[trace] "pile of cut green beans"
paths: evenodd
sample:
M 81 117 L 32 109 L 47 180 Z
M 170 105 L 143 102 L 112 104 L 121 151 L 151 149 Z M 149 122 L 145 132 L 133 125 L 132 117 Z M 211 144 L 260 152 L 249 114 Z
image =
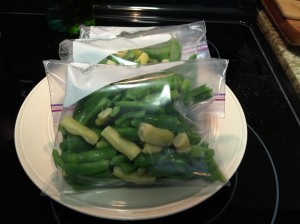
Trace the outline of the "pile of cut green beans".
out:
M 153 64 L 163 62 L 168 62 L 177 61 L 181 59 L 182 50 L 181 45 L 176 38 L 171 38 L 169 41 L 140 49 L 123 50 L 113 54 L 104 59 L 99 62 L 99 64 L 103 64 L 120 65 L 126 64 L 126 62 L 133 62 L 139 64 Z M 189 59 L 196 59 L 196 54 L 192 54 Z
M 180 74 L 170 73 L 161 73 L 143 76 L 136 80 L 128 80 L 109 85 L 89 95 L 77 102 L 76 106 L 72 115 L 63 115 L 58 128 L 63 137 L 58 148 L 53 149 L 53 158 L 57 167 L 61 169 L 64 179 L 75 189 L 82 187 L 92 187 L 124 183 L 139 184 L 147 184 L 166 183 L 170 180 L 191 180 L 200 178 L 210 182 L 218 181 L 225 182 L 225 178 L 214 159 L 214 150 L 203 139 L 194 123 L 183 117 L 174 107 L 174 103 L 179 100 L 186 106 L 210 99 L 213 93 L 211 88 L 205 84 L 192 89 L 190 81 Z

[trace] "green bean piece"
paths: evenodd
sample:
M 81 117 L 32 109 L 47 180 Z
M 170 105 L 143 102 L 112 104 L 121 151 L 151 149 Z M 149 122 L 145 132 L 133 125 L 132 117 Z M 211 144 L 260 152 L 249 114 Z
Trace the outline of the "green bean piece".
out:
M 208 147 L 204 148 L 206 149 L 205 152 L 205 158 L 213 158 L 215 154 L 215 151 L 212 149 Z
M 112 108 L 108 107 L 107 107 L 98 114 L 96 120 L 95 118 L 95 123 L 97 126 L 101 126 L 104 125 L 109 122 L 111 117 L 110 116 L 111 111 L 112 113 Z
M 84 107 L 84 103 L 88 97 L 88 96 L 82 99 L 77 102 L 75 108 L 73 112 L 73 117 L 80 116 L 79 114 L 82 113 Z
M 208 91 L 204 93 L 198 95 L 193 98 L 193 102 L 195 103 L 210 99 L 212 98 L 212 90 Z
M 140 147 L 133 142 L 121 137 L 116 129 L 112 128 L 111 126 L 107 126 L 102 132 L 101 134 L 115 149 L 124 154 L 131 160 L 133 160 L 141 151 Z
M 127 174 L 123 172 L 123 171 L 120 167 L 116 166 L 113 169 L 113 175 L 122 179 L 126 181 L 131 182 L 137 184 L 152 184 L 154 183 L 156 179 L 154 176 L 147 174 L 141 175 L 139 176 L 136 172 L 132 172 Z
M 122 128 L 131 126 L 131 119 L 128 119 L 126 120 L 118 125 L 118 126 L 115 127 L 117 128 Z
M 190 91 L 191 87 L 191 81 L 188 79 L 184 79 L 181 85 L 181 89 L 182 93 L 186 94 Z
M 142 176 L 146 174 L 147 173 L 147 169 L 145 168 L 139 167 L 141 168 L 136 169 L 136 173 L 138 176 Z
M 100 179 L 107 178 L 111 178 L 113 176 L 112 171 L 108 169 L 108 170 L 98 173 L 92 175 L 84 176 L 79 176 L 77 177 L 81 178 L 85 180 L 86 179 L 93 179 L 98 182 Z
M 191 156 L 198 158 L 204 158 L 205 154 L 205 147 L 199 146 L 192 146 L 190 153 Z
M 181 48 L 180 44 L 178 40 L 174 38 L 171 39 L 170 54 L 170 58 L 169 56 L 170 61 L 177 61 L 181 59 Z
M 169 176 L 173 175 L 172 168 L 168 168 L 168 170 L 165 166 L 164 169 L 157 167 L 149 167 L 148 169 L 149 173 L 157 178 L 162 178 L 171 177 Z
M 113 102 L 121 100 L 122 96 L 122 95 L 123 94 L 119 93 L 113 97 L 111 101 Z
M 146 143 L 146 145 L 145 143 L 142 151 L 142 152 L 146 154 L 153 154 L 161 152 L 163 149 L 163 147 L 161 146 L 157 146 Z
M 174 172 L 177 173 L 184 174 L 188 174 L 191 170 L 191 168 L 187 160 L 177 154 L 174 154 L 171 159 L 170 162 L 174 168 Z
M 102 59 L 102 60 L 97 63 L 99 64 L 106 64 L 108 60 L 108 58 L 106 58 Z
M 149 172 L 153 175 L 157 177 L 174 178 L 190 178 L 194 176 L 192 172 L 192 168 L 189 163 L 188 160 L 178 154 L 174 153 L 170 154 L 166 154 L 164 159 L 162 159 L 158 162 L 156 166 L 152 166 L 148 168 Z
M 79 153 L 65 152 L 65 151 L 61 153 L 61 157 L 64 162 L 67 163 L 78 163 L 89 162 L 93 162 L 105 159 L 111 159 L 116 155 L 116 151 L 114 148 L 110 147 L 103 147 L 105 148 L 96 149 L 88 151 L 81 152 Z
M 164 59 L 169 59 L 170 55 L 170 50 L 171 50 L 170 46 L 165 46 L 163 47 L 152 47 L 144 48 L 143 51 L 148 54 L 150 58 L 160 61 Z
M 68 134 L 66 137 L 66 142 L 68 151 L 71 152 L 81 152 L 90 150 L 94 148 L 94 146 L 88 143 L 80 136 L 72 135 L 73 134 Z M 65 151 L 64 149 L 63 151 Z
M 91 123 L 93 124 L 89 125 L 90 129 L 95 132 L 99 137 L 102 131 L 102 129 L 97 126 L 95 125 L 97 124 Z
M 148 94 L 150 90 L 149 89 L 148 84 L 138 84 L 138 86 L 133 87 L 126 90 L 125 93 L 125 100 L 138 100 L 142 98 Z
M 100 139 L 96 144 L 96 148 L 100 148 L 98 149 L 103 148 L 110 146 L 108 142 L 104 139 Z
M 173 131 L 177 131 L 180 124 L 177 117 L 172 115 L 164 114 L 154 114 L 152 115 L 148 115 L 142 119 L 143 122 L 148 123 L 157 127 L 167 129 Z
M 157 59 L 149 58 L 148 63 L 149 64 L 155 64 L 159 62 Z
M 195 145 L 197 146 L 192 146 L 190 153 L 190 154 L 192 157 L 201 158 L 205 158 L 205 154 L 206 154 L 207 147 L 199 146 Z
M 63 151 L 67 151 L 68 150 L 68 146 L 67 142 L 66 137 L 63 137 L 63 139 L 59 144 L 60 149 Z
M 135 142 L 139 141 L 138 130 L 138 128 L 130 127 L 126 126 L 128 127 L 121 127 L 117 128 L 117 130 L 122 137 L 131 141 L 135 141 Z
M 58 150 L 57 149 L 53 149 L 52 151 L 52 155 L 54 160 L 55 166 L 58 167 L 63 168 L 64 166 L 64 162 L 59 154 Z
M 205 84 L 202 85 L 194 89 L 190 90 L 189 95 L 191 99 L 194 103 L 197 102 L 199 102 L 208 99 L 212 97 L 212 89 Z
M 150 87 L 152 92 L 159 92 L 163 91 L 164 88 L 169 87 L 170 91 L 171 90 L 179 89 L 182 81 L 182 77 L 176 74 L 162 74 L 162 75 L 155 77 L 152 81 Z
M 185 105 L 189 105 L 189 104 L 191 100 L 191 95 L 190 97 L 189 93 L 191 89 L 191 81 L 187 79 L 184 79 L 181 85 L 181 96 L 182 100 Z
M 225 183 L 227 180 L 223 173 L 222 172 L 219 168 L 214 158 L 209 158 L 205 160 L 206 164 L 207 167 L 210 174 L 210 175 L 206 177 L 206 179 L 213 182 L 216 181 L 222 181 L 220 182 Z
M 83 111 L 75 117 L 74 116 L 75 120 L 76 120 L 82 124 L 85 125 L 94 117 L 106 106 L 109 101 L 108 98 L 104 97 L 102 97 L 102 94 L 97 94 L 88 100 L 84 105 Z
M 110 96 L 115 96 L 120 93 L 121 90 L 122 92 L 122 89 L 116 85 L 109 85 L 99 90 L 94 92 L 83 99 L 84 101 L 82 112 L 73 118 L 83 124 L 86 124 L 101 111 L 107 107 L 109 107 L 112 101 L 108 99 L 112 97 Z
M 145 117 L 146 113 L 146 111 L 144 110 L 140 110 L 138 111 L 130 111 L 126 113 L 125 113 L 120 116 L 115 120 L 115 124 L 118 126 L 128 119 L 133 118 L 140 118 Z
M 187 132 L 181 132 L 179 133 L 175 136 L 173 144 L 178 154 L 179 153 L 186 153 L 190 152 L 191 148 L 191 145 L 188 137 L 186 133 Z
M 123 154 L 119 153 L 121 154 L 118 154 L 112 158 L 110 162 L 112 166 L 119 166 L 121 163 L 126 162 L 130 162 L 129 158 Z
M 138 154 L 134 160 L 134 165 L 137 167 L 147 167 L 153 165 L 152 161 L 149 160 L 149 157 L 147 157 L 147 154 L 141 153 L 139 155 Z
M 87 175 L 95 174 L 103 172 L 107 170 L 109 170 L 108 169 L 110 165 L 110 160 L 102 159 L 104 160 L 101 160 L 93 162 L 75 163 L 65 163 L 64 167 L 64 171 L 68 174 Z
M 159 153 L 151 154 L 140 153 L 134 160 L 133 163 L 135 167 L 140 168 L 146 168 L 151 166 L 155 166 L 162 158 L 162 154 Z
M 186 132 L 188 136 L 189 140 L 191 144 L 191 145 L 195 145 L 199 143 L 202 139 L 199 133 L 193 131 L 187 130 Z
M 111 117 L 115 117 L 119 114 L 120 110 L 120 107 L 119 106 L 115 106 L 114 108 L 113 106 L 111 113 L 108 115 Z
M 118 106 L 127 110 L 145 110 L 151 112 L 162 112 L 164 111 L 163 108 L 159 107 L 160 106 L 153 105 L 146 103 L 138 101 L 117 101 L 116 103 L 115 101 L 115 106 Z
M 142 119 L 133 119 L 130 121 L 130 125 L 135 128 L 138 128 L 139 126 L 143 121 Z
M 180 95 L 181 94 L 177 91 L 179 90 L 172 90 L 170 93 L 171 99 L 174 100 L 178 99 Z
M 137 169 L 135 167 L 132 163 L 128 162 L 123 162 L 118 165 L 122 170 L 123 172 L 127 174 L 130 173 L 131 173 Z
M 155 93 L 149 94 L 143 98 L 143 102 L 149 103 L 149 104 L 163 107 L 164 106 L 171 102 L 171 92 L 168 92 L 168 93 L 164 95 L 161 93 Z
M 174 134 L 171 130 L 156 127 L 148 123 L 142 122 L 139 127 L 138 129 L 138 133 L 140 140 L 146 143 L 147 143 L 158 146 L 169 146 L 173 144 L 174 138 Z
M 188 58 L 188 60 L 192 60 L 197 59 L 197 54 L 193 54 L 189 56 L 191 57 Z
M 134 61 L 135 55 L 134 50 L 128 50 L 127 54 L 125 55 L 124 59 L 130 61 Z
M 98 142 L 99 136 L 95 132 L 86 126 L 83 125 L 79 122 L 74 119 L 70 116 L 69 115 L 65 115 L 62 119 L 60 123 L 60 124 L 63 128 L 67 130 L 67 132 L 71 134 L 80 136 L 87 142 L 92 145 L 96 144 L 97 140 Z

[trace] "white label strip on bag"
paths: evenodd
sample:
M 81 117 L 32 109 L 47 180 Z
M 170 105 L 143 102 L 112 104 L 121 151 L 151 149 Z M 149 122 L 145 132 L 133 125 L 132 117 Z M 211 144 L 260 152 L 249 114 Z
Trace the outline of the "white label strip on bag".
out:
M 67 83 L 66 93 L 64 101 L 64 107 L 68 107 L 75 103 L 86 96 L 99 89 L 113 83 L 123 80 L 147 74 L 156 72 L 160 72 L 166 69 L 185 63 L 184 61 L 175 61 L 177 62 L 162 63 L 151 65 L 144 66 L 140 67 L 130 66 L 121 66 L 99 65 L 90 65 L 89 67 L 83 66 L 79 63 L 72 63 L 68 65 Z
M 120 33 L 125 32 L 132 34 L 141 31 L 146 31 L 154 28 L 156 27 L 118 27 L 100 26 L 92 26 L 88 29 L 90 29 L 89 38 L 94 38 L 109 39 L 116 38 Z
M 131 38 L 132 39 L 124 38 L 117 38 L 108 40 L 98 39 L 78 39 L 74 40 L 73 45 L 73 61 L 89 63 L 96 64 L 110 55 L 119 51 L 126 50 L 137 49 L 146 47 L 165 42 L 169 41 L 171 38 L 171 34 L 157 34 L 151 35 L 141 37 Z

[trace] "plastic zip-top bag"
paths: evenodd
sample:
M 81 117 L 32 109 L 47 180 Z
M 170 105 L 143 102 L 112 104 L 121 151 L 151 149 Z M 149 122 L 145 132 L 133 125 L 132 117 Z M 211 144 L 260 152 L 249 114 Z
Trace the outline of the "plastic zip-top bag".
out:
M 181 25 L 165 26 L 156 26 L 134 27 L 129 27 L 107 26 L 90 26 L 80 25 L 80 34 L 79 39 L 98 39 L 96 38 L 104 39 L 111 39 L 124 36 L 133 35 L 141 35 L 144 31 L 147 33 L 155 33 L 166 32 L 171 29 L 174 29 L 174 27 L 180 27 L 177 32 L 179 36 L 180 35 L 186 33 L 186 35 L 190 35 L 191 31 L 196 30 L 201 30 L 206 33 L 205 21 L 199 21 L 191 23 Z M 197 58 L 206 58 L 210 57 L 210 54 L 206 36 L 204 34 L 199 43 L 197 51 Z M 186 31 L 182 31 L 185 29 Z
M 206 32 L 205 26 L 203 22 L 197 22 L 199 23 L 164 27 L 158 27 L 145 31 L 120 36 L 110 39 L 104 39 L 100 37 L 87 39 L 81 39 L 65 40 L 60 43 L 59 50 L 60 58 L 65 61 L 74 61 L 79 62 L 122 65 L 145 64 L 152 64 L 161 62 L 165 62 L 181 60 L 195 59 L 199 56 L 203 57 L 203 52 L 199 53 L 199 49 L 204 49 L 203 47 L 199 47 L 203 42 L 203 38 Z
M 81 26 L 81 37 L 85 38 L 90 37 L 86 40 L 65 40 L 60 45 L 60 55 L 62 60 L 67 61 L 88 62 L 97 63 L 102 59 L 101 63 L 112 64 L 136 64 L 135 60 L 139 62 L 139 58 L 150 63 L 151 62 L 167 61 L 166 59 L 170 57 L 171 53 L 165 53 L 170 51 L 171 41 L 173 44 L 172 51 L 173 59 L 179 58 L 179 54 L 185 54 L 187 59 L 196 52 L 196 58 L 210 58 L 205 35 L 206 31 L 205 24 L 202 20 L 194 23 L 180 25 L 160 27 L 91 27 Z M 160 37 L 171 38 L 172 36 L 178 38 L 183 47 L 178 46 L 175 39 L 166 41 L 167 43 L 158 44 L 156 49 L 150 49 L 150 53 L 156 57 L 161 60 L 153 60 L 144 55 L 140 49 L 136 49 L 137 46 L 146 46 L 165 41 Z M 56 125 L 59 121 L 63 102 L 62 94 L 54 94 L 51 107 L 56 127 Z M 224 106 L 225 94 L 219 94 L 218 99 L 210 108 L 210 114 L 219 117 L 224 117 Z M 121 51 L 120 49 L 127 49 L 130 46 L 135 49 Z M 112 52 L 119 52 L 114 55 Z M 56 75 L 61 73 L 58 70 Z M 128 40 L 128 35 L 132 36 Z M 126 43 L 125 45 L 119 43 Z M 129 58 L 131 61 L 126 60 Z
M 55 140 L 52 156 L 57 169 L 55 185 L 60 194 L 71 194 L 104 187 L 129 186 L 162 186 L 196 184 L 200 186 L 223 185 L 228 181 L 222 167 L 222 161 L 218 161 L 216 156 L 218 152 L 214 137 L 214 124 L 206 110 L 214 101 L 219 93 L 224 91 L 225 77 L 228 61 L 224 59 L 207 59 L 203 60 L 181 61 L 140 66 L 116 66 L 79 63 L 69 63 L 51 60 L 44 62 L 51 91 L 57 89 L 52 87 L 57 80 L 56 71 L 65 71 L 65 90 L 64 105 Z

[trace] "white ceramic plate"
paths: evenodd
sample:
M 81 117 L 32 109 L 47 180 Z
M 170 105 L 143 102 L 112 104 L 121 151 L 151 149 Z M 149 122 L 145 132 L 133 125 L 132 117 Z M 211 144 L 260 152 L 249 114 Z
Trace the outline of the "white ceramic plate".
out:
M 127 220 L 134 220 L 155 218 L 174 214 L 192 207 L 206 200 L 221 188 L 226 186 L 219 185 L 202 188 L 198 186 L 149 188 L 127 188 L 103 189 L 93 192 L 61 197 L 54 194 L 48 196 L 65 206 L 79 212 L 93 216 L 112 219 Z M 55 138 L 53 127 L 52 114 L 50 108 L 50 97 L 47 79 L 45 77 L 30 93 L 25 100 L 19 112 L 15 127 L 15 145 L 19 159 L 26 173 L 34 183 L 38 187 L 43 191 L 50 182 L 51 176 L 56 170 L 51 157 L 52 145 Z M 228 179 L 234 174 L 241 162 L 245 151 L 247 139 L 247 127 L 245 117 L 242 109 L 236 97 L 230 89 L 226 87 L 225 118 L 216 119 L 217 126 L 215 131 L 219 157 L 223 164 L 223 169 Z

